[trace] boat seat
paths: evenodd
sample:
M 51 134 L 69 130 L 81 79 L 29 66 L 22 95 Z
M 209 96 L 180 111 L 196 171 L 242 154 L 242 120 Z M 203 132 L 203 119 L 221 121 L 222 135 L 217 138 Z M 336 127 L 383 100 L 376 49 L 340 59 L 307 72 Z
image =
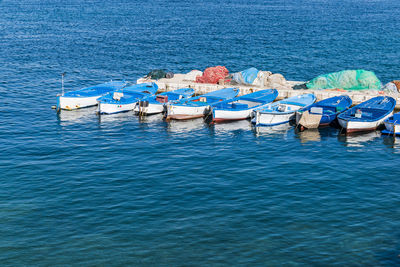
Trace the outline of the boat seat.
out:
M 309 113 L 314 114 L 323 114 L 324 108 L 322 107 L 312 107 L 311 106 L 310 111 Z
M 297 102 L 286 101 L 282 101 L 281 104 L 293 105 L 298 106 L 307 106 L 305 104 Z
M 233 103 L 232 106 L 233 109 L 247 109 L 248 107 L 248 105 L 247 104 L 239 103 Z

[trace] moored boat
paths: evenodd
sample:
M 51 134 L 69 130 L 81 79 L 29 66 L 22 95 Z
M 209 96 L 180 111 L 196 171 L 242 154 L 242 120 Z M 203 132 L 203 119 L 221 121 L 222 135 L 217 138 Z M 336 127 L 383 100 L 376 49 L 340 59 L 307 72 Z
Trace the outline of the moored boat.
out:
M 109 93 L 101 97 L 97 100 L 99 104 L 98 109 L 98 114 L 112 114 L 134 110 L 135 106 L 136 106 L 138 101 L 148 96 L 153 95 L 157 92 L 158 88 L 157 84 L 153 83 L 144 83 L 140 84 L 137 84 L 118 90 Z
M 266 105 L 260 108 L 254 110 L 254 117 L 251 122 L 257 126 L 272 126 L 287 123 L 295 118 L 295 112 L 301 109 L 306 109 L 315 102 L 316 98 L 313 94 L 303 94 L 278 101 L 271 104 Z
M 162 113 L 166 104 L 171 103 L 175 101 L 190 97 L 194 94 L 194 89 L 190 88 L 183 88 L 172 91 L 164 92 L 159 94 L 146 97 L 138 102 L 138 105 L 135 106 L 134 110 L 136 114 L 145 115 L 151 115 L 155 114 Z
M 384 121 L 385 127 L 386 129 L 382 131 L 383 134 L 394 135 L 400 135 L 400 112 L 398 113 L 396 113 L 391 116 Z
M 363 131 L 370 131 L 375 130 L 388 118 L 392 115 L 396 104 L 396 100 L 394 98 L 386 96 L 379 96 L 370 99 L 360 104 L 353 107 L 338 115 L 338 121 L 340 125 L 347 133 Z
M 254 109 L 261 107 L 274 101 L 278 95 L 278 91 L 275 89 L 266 89 L 231 99 L 216 103 L 211 107 L 212 115 L 212 122 L 217 123 L 226 121 L 243 120 L 251 117 L 251 115 Z
M 346 110 L 352 105 L 352 101 L 350 97 L 346 95 L 341 95 L 322 100 L 311 105 L 309 107 L 296 112 L 296 125 L 301 128 L 315 128 L 323 126 L 327 126 L 331 124 L 336 118 L 338 114 Z
M 122 88 L 126 86 L 126 82 L 122 81 L 109 81 L 111 82 L 104 83 L 89 87 L 78 90 L 67 92 L 61 95 L 57 96 L 57 110 L 72 110 L 87 107 L 93 106 L 97 105 L 97 99 L 102 96 L 108 93 Z
M 179 100 L 173 103 L 167 104 L 167 120 L 172 119 L 178 120 L 182 120 L 198 118 L 204 117 L 207 109 L 212 105 L 225 100 L 231 99 L 237 96 L 239 92 L 239 88 L 226 88 L 215 91 L 199 96 Z

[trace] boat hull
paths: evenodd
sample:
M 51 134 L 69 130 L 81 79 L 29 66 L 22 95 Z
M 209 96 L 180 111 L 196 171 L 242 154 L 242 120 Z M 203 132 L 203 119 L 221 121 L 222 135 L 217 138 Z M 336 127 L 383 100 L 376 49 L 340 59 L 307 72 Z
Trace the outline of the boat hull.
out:
M 341 127 L 344 128 L 347 133 L 359 132 L 366 131 L 372 131 L 377 129 L 384 121 L 385 120 L 391 116 L 392 116 L 393 112 L 390 113 L 383 118 L 378 120 L 372 121 L 361 121 L 345 120 L 338 117 L 338 121 Z
M 286 123 L 288 123 L 295 118 L 295 112 L 278 114 L 279 113 L 267 113 L 257 112 L 254 119 L 251 121 L 257 126 L 271 126 L 278 125 Z
M 386 121 L 384 122 L 386 130 L 391 133 L 394 134 L 400 134 L 400 124 L 399 124 L 392 122 Z
M 97 99 L 102 96 L 100 95 L 96 96 L 90 97 L 72 97 L 58 96 L 57 99 L 57 109 L 60 110 L 60 109 L 65 110 L 74 110 L 87 107 L 94 106 L 98 104 Z
M 98 110 L 99 114 L 113 114 L 130 111 L 134 109 L 136 105 L 136 103 L 122 104 L 112 104 L 99 102 L 99 105 Z
M 244 120 L 251 117 L 252 110 L 237 110 L 233 111 L 227 110 L 222 110 L 216 109 L 212 111 L 212 115 L 213 117 L 212 121 L 216 123 L 229 121 Z
M 164 110 L 164 105 L 162 104 L 153 104 L 149 103 L 147 107 L 140 107 L 138 104 L 135 108 L 134 111 L 136 114 L 145 115 L 150 115 L 162 113 Z
M 167 119 L 180 120 L 184 120 L 198 118 L 204 117 L 205 109 L 206 111 L 207 106 L 190 106 L 172 105 L 168 105 L 167 108 Z

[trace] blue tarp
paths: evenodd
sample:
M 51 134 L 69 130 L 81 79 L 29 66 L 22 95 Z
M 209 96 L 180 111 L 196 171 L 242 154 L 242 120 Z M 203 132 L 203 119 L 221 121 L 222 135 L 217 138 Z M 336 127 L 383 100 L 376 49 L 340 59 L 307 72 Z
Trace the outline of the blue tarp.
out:
M 253 67 L 248 69 L 247 69 L 240 72 L 234 73 L 232 79 L 238 83 L 239 84 L 252 84 L 257 77 L 259 71 L 255 68 Z

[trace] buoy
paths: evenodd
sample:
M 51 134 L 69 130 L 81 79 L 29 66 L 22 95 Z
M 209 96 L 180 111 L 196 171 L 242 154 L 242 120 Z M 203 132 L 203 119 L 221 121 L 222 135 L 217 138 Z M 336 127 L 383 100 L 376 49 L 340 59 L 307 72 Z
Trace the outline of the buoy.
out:
M 54 105 L 50 107 L 53 109 L 55 109 L 58 108 Z

